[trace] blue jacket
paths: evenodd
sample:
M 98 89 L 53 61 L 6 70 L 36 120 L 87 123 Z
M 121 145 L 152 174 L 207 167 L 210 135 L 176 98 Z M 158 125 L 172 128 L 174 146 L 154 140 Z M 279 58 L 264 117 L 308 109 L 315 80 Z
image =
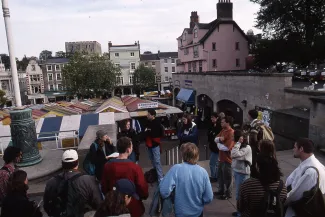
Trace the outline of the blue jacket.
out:
M 192 123 L 192 127 L 188 129 L 181 128 L 178 132 L 178 137 L 180 141 L 180 145 L 181 144 L 189 142 L 193 143 L 197 145 L 198 145 L 198 131 L 197 126 L 193 121 Z

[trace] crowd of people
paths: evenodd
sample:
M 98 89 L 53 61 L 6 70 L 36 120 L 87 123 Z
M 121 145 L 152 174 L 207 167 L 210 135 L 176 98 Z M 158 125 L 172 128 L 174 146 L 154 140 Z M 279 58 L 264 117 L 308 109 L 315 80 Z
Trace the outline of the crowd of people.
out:
M 178 136 L 180 143 L 179 147 L 183 162 L 175 165 L 164 175 L 160 158 L 163 133 L 163 128 L 156 116 L 155 110 L 149 108 L 147 117 L 148 122 L 144 130 L 144 138 L 149 158 L 156 176 L 157 186 L 151 202 L 150 210 L 146 210 L 143 201 L 149 197 L 149 180 L 138 163 L 140 154 L 139 147 L 141 138 L 130 126 L 130 121 L 126 120 L 117 136 L 117 141 L 115 146 L 105 131 L 96 132 L 96 139 L 91 145 L 83 166 L 88 174 L 81 172 L 80 159 L 76 150 L 71 149 L 64 152 L 62 156 L 62 172 L 49 180 L 46 184 L 43 200 L 43 207 L 48 216 L 59 217 L 79 217 L 83 216 L 92 217 L 122 216 L 139 217 L 144 216 L 146 211 L 152 216 L 159 214 L 166 216 L 173 213 L 178 217 L 199 217 L 204 216 L 204 206 L 210 203 L 215 199 L 226 200 L 233 197 L 233 182 L 235 185 L 235 196 L 237 203 L 237 211 L 231 214 L 235 216 L 250 217 L 272 216 L 277 217 L 294 217 L 323 216 L 325 209 L 324 197 L 325 191 L 325 167 L 316 158 L 314 154 L 314 145 L 312 141 L 306 138 L 297 139 L 293 149 L 294 157 L 300 159 L 301 163 L 284 182 L 278 159 L 271 129 L 264 125 L 258 118 L 258 112 L 254 110 L 249 111 L 250 122 L 249 126 L 233 129 L 233 117 L 220 113 L 212 113 L 211 118 L 211 126 L 208 130 L 207 136 L 210 150 L 210 176 L 204 168 L 198 165 L 199 157 L 198 130 L 196 125 L 189 114 L 185 114 L 178 123 Z M 27 173 L 15 166 L 22 158 L 22 153 L 19 148 L 10 146 L 4 152 L 3 158 L 6 164 L 0 169 L 0 189 L 1 217 L 37 217 L 42 216 L 41 208 L 42 204 L 31 201 L 27 195 L 28 187 Z M 306 199 L 315 201 L 316 207 L 306 203 Z M 217 183 L 217 189 L 213 192 L 212 183 Z M 308 198 L 308 193 L 313 196 Z

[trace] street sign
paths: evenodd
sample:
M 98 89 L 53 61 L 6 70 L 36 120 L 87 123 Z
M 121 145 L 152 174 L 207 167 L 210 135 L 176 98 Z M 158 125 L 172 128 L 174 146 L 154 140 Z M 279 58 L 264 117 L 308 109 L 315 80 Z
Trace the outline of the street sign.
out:
M 153 102 L 151 103 L 138 103 L 137 105 L 139 110 L 140 109 L 145 109 L 154 108 L 158 108 L 158 102 Z

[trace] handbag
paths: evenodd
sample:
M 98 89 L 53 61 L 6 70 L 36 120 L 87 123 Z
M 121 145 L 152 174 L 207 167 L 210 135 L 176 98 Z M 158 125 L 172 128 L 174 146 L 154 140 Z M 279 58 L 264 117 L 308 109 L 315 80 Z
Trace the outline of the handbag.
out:
M 319 172 L 317 168 L 312 166 L 311 167 L 307 167 L 303 174 L 305 173 L 307 169 L 312 168 L 316 170 L 317 172 L 318 177 L 316 185 L 310 190 L 303 193 L 303 197 L 299 200 L 291 204 L 291 206 L 295 212 L 296 213 L 296 217 L 323 217 L 325 212 L 325 196 L 321 191 L 319 187 L 319 180 L 320 180 L 319 176 Z

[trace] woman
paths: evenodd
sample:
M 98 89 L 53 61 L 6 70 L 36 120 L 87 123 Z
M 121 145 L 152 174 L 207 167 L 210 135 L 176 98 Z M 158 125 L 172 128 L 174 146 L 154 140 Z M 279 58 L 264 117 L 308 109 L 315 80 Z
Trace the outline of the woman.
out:
M 130 120 L 125 120 L 122 125 L 121 133 L 120 131 L 119 134 L 118 132 L 117 139 L 119 139 L 123 137 L 127 137 L 131 139 L 132 141 L 133 147 L 133 151 L 129 157 L 129 159 L 136 163 L 137 162 L 139 161 L 139 156 L 140 154 L 139 149 L 140 141 L 139 143 L 139 138 L 135 130 L 131 129 L 131 124 Z
M 259 152 L 260 154 L 272 157 L 276 159 L 276 150 L 274 142 L 270 140 L 261 140 L 258 145 Z
M 285 203 L 287 192 L 286 188 L 281 178 L 283 175 L 279 167 L 277 160 L 273 156 L 269 155 L 259 154 L 256 161 L 257 165 L 257 170 L 259 175 L 258 178 L 251 178 L 247 180 L 241 185 L 238 205 L 238 209 L 242 217 L 257 217 L 264 216 L 260 214 L 266 210 L 262 210 L 265 198 L 264 197 L 267 188 L 273 191 L 280 190 L 279 199 L 283 206 L 284 202 Z M 282 189 L 280 188 L 282 184 Z
M 42 213 L 41 213 L 39 208 L 35 202 L 29 200 L 27 196 L 28 184 L 27 173 L 22 170 L 16 170 L 11 176 L 9 181 L 8 190 L 8 194 L 5 198 L 2 205 L 1 216 L 2 217 L 42 217 Z
M 185 114 L 182 119 L 183 123 L 183 124 L 182 128 L 178 131 L 178 137 L 180 141 L 180 146 L 185 143 L 189 142 L 198 145 L 198 132 L 196 124 L 193 122 L 192 121 L 192 116 L 189 114 Z

